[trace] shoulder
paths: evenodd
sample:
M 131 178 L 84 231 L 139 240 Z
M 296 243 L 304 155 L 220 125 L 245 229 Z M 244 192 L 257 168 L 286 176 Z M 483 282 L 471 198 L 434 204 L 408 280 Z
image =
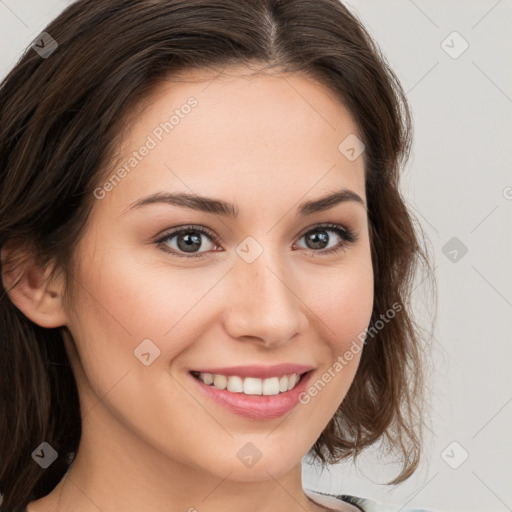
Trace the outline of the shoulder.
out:
M 341 495 L 335 495 L 307 489 L 303 491 L 312 499 L 322 505 L 333 507 L 339 506 L 343 503 L 347 503 L 353 505 L 363 512 L 437 512 L 429 509 L 419 508 L 406 508 L 402 505 L 395 505 L 376 501 L 372 499 L 343 494 Z M 332 509 L 337 511 L 337 508 Z M 342 510 L 340 507 L 338 510 Z

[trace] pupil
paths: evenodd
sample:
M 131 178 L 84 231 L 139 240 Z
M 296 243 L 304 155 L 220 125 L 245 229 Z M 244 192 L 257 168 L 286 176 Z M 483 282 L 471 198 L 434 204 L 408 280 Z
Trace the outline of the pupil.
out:
M 182 250 L 186 252 L 194 252 L 194 248 L 200 248 L 201 244 L 200 236 L 198 236 L 196 232 L 188 232 L 183 234 L 178 237 L 178 247 Z M 194 247 L 194 243 L 196 246 L 198 247 Z
M 325 247 L 328 243 L 328 236 L 325 231 L 320 231 L 322 232 L 317 232 L 313 233 L 310 237 L 310 241 L 314 242 L 313 243 L 313 248 L 317 249 L 321 249 Z

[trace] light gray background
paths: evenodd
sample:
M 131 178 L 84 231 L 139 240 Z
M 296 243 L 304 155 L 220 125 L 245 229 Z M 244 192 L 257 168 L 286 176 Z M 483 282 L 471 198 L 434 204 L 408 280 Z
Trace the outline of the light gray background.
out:
M 512 316 L 512 276 L 510 270 L 512 255 L 512 180 L 510 147 L 512 140 L 512 51 L 511 38 L 512 0 L 451 1 L 433 0 L 352 0 L 346 3 L 363 21 L 380 45 L 407 92 L 415 120 L 415 145 L 404 178 L 404 194 L 429 236 L 434 252 L 439 292 L 439 308 L 433 348 L 434 371 L 431 379 L 432 413 L 424 463 L 414 476 L 400 486 L 389 488 L 379 484 L 391 478 L 395 469 L 370 454 L 362 458 L 358 471 L 349 463 L 339 465 L 322 474 L 305 461 L 304 487 L 330 492 L 355 494 L 410 507 L 433 508 L 441 512 L 500 511 L 512 510 L 511 460 L 512 392 L 512 346 L 510 332 Z M 0 0 L 0 76 L 4 77 L 24 49 L 70 2 L 61 0 Z M 450 247 L 442 249 L 455 236 L 468 250 L 466 254 Z M 469 45 L 468 49 L 455 59 L 446 52 L 458 53 L 465 43 L 457 36 L 448 36 L 456 30 Z M 456 470 L 451 467 L 460 464 L 466 452 L 469 456 Z

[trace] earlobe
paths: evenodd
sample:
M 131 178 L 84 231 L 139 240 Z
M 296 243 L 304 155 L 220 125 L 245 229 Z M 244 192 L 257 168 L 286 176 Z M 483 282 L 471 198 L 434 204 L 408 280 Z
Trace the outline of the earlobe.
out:
M 61 277 L 48 284 L 49 268 L 45 268 L 39 264 L 32 258 L 25 262 L 22 268 L 15 267 L 11 268 L 4 264 L 8 259 L 9 253 L 6 248 L 2 248 L 1 254 L 2 266 L 2 279 L 4 287 L 14 305 L 35 323 L 42 327 L 49 328 L 58 327 L 66 324 L 67 320 L 62 300 L 63 292 L 63 281 Z

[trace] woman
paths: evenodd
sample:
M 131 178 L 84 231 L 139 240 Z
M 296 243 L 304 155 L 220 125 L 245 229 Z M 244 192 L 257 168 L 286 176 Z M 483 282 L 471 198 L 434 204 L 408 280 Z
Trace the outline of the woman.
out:
M 359 21 L 338 0 L 171 0 L 79 0 L 68 7 L 34 42 L 2 84 L 0 100 L 0 240 L 4 292 L 0 303 L 2 364 L 0 491 L 3 495 L 2 510 L 34 512 L 108 510 L 194 511 L 241 510 L 248 511 L 389 510 L 365 498 L 325 496 L 301 486 L 301 464 L 308 452 L 325 465 L 355 456 L 381 439 L 398 452 L 403 466 L 392 485 L 407 479 L 418 466 L 421 448 L 422 343 L 410 314 L 408 298 L 417 265 L 429 266 L 398 188 L 399 169 L 410 148 L 410 118 L 403 90 Z

